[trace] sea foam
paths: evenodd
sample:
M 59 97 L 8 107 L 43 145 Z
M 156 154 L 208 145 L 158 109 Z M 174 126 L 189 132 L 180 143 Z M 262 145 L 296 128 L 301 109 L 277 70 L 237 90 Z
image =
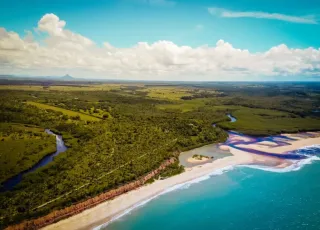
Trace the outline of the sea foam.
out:
M 310 164 L 314 161 L 319 161 L 320 159 L 317 155 L 320 155 L 320 145 L 316 144 L 317 145 L 314 145 L 303 147 L 291 152 L 298 155 L 303 155 L 308 157 L 306 159 L 296 160 L 291 160 L 292 164 L 284 168 L 277 168 L 268 166 L 258 165 L 247 165 L 237 166 L 240 167 L 245 167 L 262 170 L 272 172 L 281 173 L 285 173 L 294 171 L 298 171 L 306 165 Z
M 311 157 L 301 160 L 292 160 L 292 164 L 284 168 L 277 168 L 268 166 L 256 165 L 242 165 L 237 167 L 244 167 L 262 170 L 265 171 L 273 172 L 278 173 L 285 173 L 299 170 L 304 166 L 312 163 L 313 161 L 320 160 L 320 158 L 316 156 L 311 156 Z

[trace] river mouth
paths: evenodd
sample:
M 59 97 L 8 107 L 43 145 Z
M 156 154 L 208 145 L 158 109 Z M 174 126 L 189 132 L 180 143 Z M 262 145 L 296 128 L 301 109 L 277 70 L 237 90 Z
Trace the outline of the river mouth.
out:
M 64 143 L 62 136 L 54 133 L 50 130 L 49 129 L 45 129 L 46 134 L 54 135 L 56 138 L 56 152 L 55 152 L 44 157 L 30 168 L 24 171 L 23 171 L 16 175 L 8 179 L 2 183 L 0 188 L 0 192 L 4 192 L 8 191 L 13 190 L 15 186 L 19 184 L 22 180 L 24 175 L 26 174 L 34 171 L 41 167 L 42 167 L 48 164 L 54 160 L 54 157 L 67 150 L 67 148 Z
M 232 154 L 223 150 L 220 149 L 220 144 L 214 143 L 215 144 L 211 144 L 207 145 L 194 149 L 180 153 L 179 158 L 179 160 L 180 164 L 187 168 L 205 164 L 205 163 L 209 163 L 221 158 L 232 156 Z M 196 154 L 200 154 L 210 158 L 203 162 L 190 162 L 187 160 L 191 158 Z M 225 114 L 230 118 L 230 122 L 232 123 L 237 121 L 237 119 L 230 114 Z M 216 124 L 214 124 L 213 127 L 216 127 Z

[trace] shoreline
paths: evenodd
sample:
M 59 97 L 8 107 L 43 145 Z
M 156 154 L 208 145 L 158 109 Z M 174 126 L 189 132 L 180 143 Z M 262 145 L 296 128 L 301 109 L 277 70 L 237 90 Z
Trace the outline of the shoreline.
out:
M 232 168 L 239 165 L 257 164 L 261 164 L 278 168 L 284 168 L 291 165 L 290 161 L 273 157 L 260 156 L 229 147 L 229 151 L 234 155 L 218 159 L 212 162 L 188 168 L 186 168 L 186 171 L 178 175 L 162 180 L 158 180 L 151 184 L 144 185 L 134 190 L 128 192 L 84 211 L 68 218 L 44 227 L 45 230 L 57 230 L 88 229 L 97 228 L 104 224 L 106 225 L 115 218 L 124 215 L 133 209 L 164 193 L 172 191 L 177 187 L 183 186 L 184 184 L 189 183 L 204 176 L 211 175 L 218 171 Z M 320 137 L 315 137 L 311 138 L 298 139 L 295 141 L 289 141 L 289 145 L 276 147 L 270 146 L 269 150 L 275 153 L 284 154 L 289 151 L 292 151 L 304 147 L 320 144 Z M 258 143 L 250 144 L 250 148 L 258 149 L 262 147 Z
M 239 164 L 246 164 L 251 162 L 251 157 L 236 150 L 235 156 L 231 156 L 217 160 L 213 162 L 191 168 L 187 168 L 185 172 L 175 176 L 162 180 L 158 180 L 151 184 L 146 185 L 110 200 L 102 203 L 93 208 L 85 210 L 81 213 L 69 218 L 43 228 L 47 230 L 54 229 L 91 229 L 109 221 L 113 218 L 125 211 L 142 202 L 158 195 L 166 190 L 178 185 L 183 184 L 207 175 L 214 171 L 228 167 L 232 167 Z

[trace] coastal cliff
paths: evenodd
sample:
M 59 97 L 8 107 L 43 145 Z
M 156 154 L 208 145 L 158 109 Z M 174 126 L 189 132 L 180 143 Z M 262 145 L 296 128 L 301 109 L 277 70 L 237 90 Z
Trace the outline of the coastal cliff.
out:
M 122 186 L 116 189 L 113 189 L 109 191 L 87 200 L 71 206 L 63 209 L 52 212 L 45 216 L 23 222 L 20 224 L 7 227 L 6 230 L 20 230 L 39 229 L 63 219 L 64 219 L 79 213 L 85 210 L 93 207 L 101 203 L 114 198 L 125 193 L 138 188 L 146 183 L 147 181 L 156 176 L 168 166 L 174 163 L 176 160 L 174 157 L 162 163 L 157 169 L 152 171 L 146 175 L 137 180 Z

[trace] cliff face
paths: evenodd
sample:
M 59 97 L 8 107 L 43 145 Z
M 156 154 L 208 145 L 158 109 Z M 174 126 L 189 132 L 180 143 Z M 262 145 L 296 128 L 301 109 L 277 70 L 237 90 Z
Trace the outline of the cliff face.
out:
M 93 207 L 105 201 L 116 197 L 127 192 L 135 189 L 141 186 L 148 180 L 156 176 L 169 165 L 175 162 L 175 158 L 171 158 L 171 159 L 164 162 L 156 169 L 152 171 L 138 180 L 132 182 L 115 189 L 109 191 L 87 200 L 63 209 L 52 212 L 45 216 L 32 220 L 26 221 L 20 224 L 8 227 L 7 230 L 19 230 L 34 229 L 38 229 L 58 221 L 69 217 L 79 213 L 85 210 Z

